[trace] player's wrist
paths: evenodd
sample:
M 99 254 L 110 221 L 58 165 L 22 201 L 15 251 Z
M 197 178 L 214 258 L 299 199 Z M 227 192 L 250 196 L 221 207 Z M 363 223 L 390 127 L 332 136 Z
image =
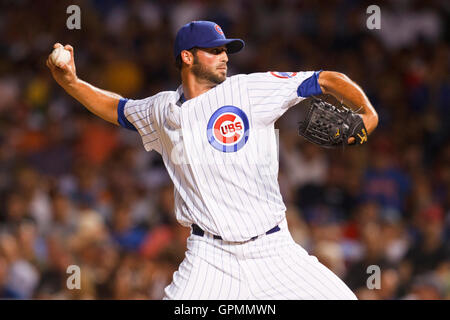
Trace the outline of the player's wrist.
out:
M 81 81 L 75 74 L 74 76 L 67 80 L 65 84 L 66 89 L 71 90 L 75 90 L 80 86 L 81 82 Z
M 74 79 L 67 80 L 62 84 L 61 85 L 66 92 L 73 97 L 78 100 L 79 97 L 83 90 L 82 87 L 82 80 L 81 80 L 77 77 L 72 78 Z
M 376 113 L 372 113 L 370 114 L 362 115 L 364 124 L 367 130 L 367 133 L 370 134 L 375 130 L 378 124 L 379 119 L 378 118 L 378 114 Z

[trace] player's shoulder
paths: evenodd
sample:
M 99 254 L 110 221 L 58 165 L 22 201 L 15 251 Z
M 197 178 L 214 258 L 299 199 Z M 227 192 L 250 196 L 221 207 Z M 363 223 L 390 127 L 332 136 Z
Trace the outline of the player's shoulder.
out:
M 249 74 L 243 73 L 239 74 L 228 77 L 227 76 L 227 80 L 231 80 L 246 79 L 250 77 L 255 77 L 262 76 L 268 73 L 266 72 L 257 72 L 253 73 L 247 73 Z
M 268 72 L 256 72 L 258 73 L 254 73 L 244 74 L 245 73 L 235 75 L 228 77 L 225 83 L 228 82 L 233 83 L 237 82 L 240 84 L 245 83 L 251 81 L 258 81 L 258 79 L 263 79 L 267 73 Z
M 314 71 L 295 71 L 291 72 L 279 71 L 267 71 L 265 72 L 257 72 L 249 74 L 247 76 L 249 80 L 276 81 L 281 81 L 289 79 L 300 79 L 307 78 L 313 75 Z
M 172 100 L 176 100 L 178 95 L 177 91 L 162 91 L 156 94 L 145 98 L 139 99 L 128 99 L 127 105 L 143 105 L 152 106 L 158 105 L 162 103 L 166 104 L 168 102 Z
M 256 85 L 260 86 L 262 83 L 266 83 L 268 85 L 279 82 L 283 79 L 288 79 L 297 76 L 297 72 L 282 72 L 266 71 L 264 72 L 257 72 L 245 74 L 240 74 L 232 76 L 227 78 L 227 81 L 233 83 L 238 81 L 240 85 L 245 84 L 252 85 Z
M 258 80 L 262 81 L 266 80 L 266 81 L 283 79 L 287 79 L 297 77 L 302 77 L 307 76 L 313 73 L 313 71 L 286 72 L 270 71 L 264 71 L 262 72 L 256 72 L 245 74 L 244 73 L 235 75 L 228 77 L 226 81 L 234 82 L 237 81 L 258 81 Z
M 167 90 L 169 91 L 162 91 L 158 93 L 151 97 L 152 98 L 156 101 L 158 102 L 162 102 L 162 101 L 166 102 L 169 100 L 174 100 L 175 103 L 179 98 L 180 94 L 176 91 L 172 90 Z
M 233 82 L 238 81 L 244 78 L 245 78 L 246 74 L 236 74 L 238 75 L 234 75 L 227 77 L 225 82 Z

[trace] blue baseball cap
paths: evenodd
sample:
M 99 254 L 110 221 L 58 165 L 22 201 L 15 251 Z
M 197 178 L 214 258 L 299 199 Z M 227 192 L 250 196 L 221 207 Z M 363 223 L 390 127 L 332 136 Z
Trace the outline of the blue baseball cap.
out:
M 220 47 L 218 46 L 226 45 L 228 53 L 235 53 L 241 50 L 245 44 L 243 40 L 239 39 L 227 39 L 219 25 L 213 22 L 207 21 L 193 21 L 181 27 L 176 36 L 174 47 L 174 55 L 175 59 L 180 54 L 182 50 L 189 50 L 195 47 L 204 48 Z

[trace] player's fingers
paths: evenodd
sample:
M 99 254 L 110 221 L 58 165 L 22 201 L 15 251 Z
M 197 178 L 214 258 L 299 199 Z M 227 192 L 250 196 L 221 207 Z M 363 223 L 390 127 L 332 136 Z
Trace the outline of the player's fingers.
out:
M 55 43 L 53 47 L 55 49 L 62 46 L 63 45 L 59 43 Z
M 348 144 L 353 144 L 355 142 L 355 138 L 354 137 L 350 137 L 348 140 Z
M 54 65 L 50 58 L 47 58 L 46 64 L 49 69 L 53 71 L 54 67 Z
M 64 71 L 68 71 L 68 64 L 62 62 L 58 62 L 56 65 L 58 68 Z
M 72 46 L 70 45 L 65 45 L 64 48 L 70 52 L 72 60 L 74 59 L 74 50 Z
M 49 57 L 47 60 L 48 66 L 53 70 L 57 69 L 56 68 L 64 70 L 65 68 L 65 64 L 61 63 L 63 62 L 55 63 L 54 63 L 52 59 Z
M 47 61 L 46 61 L 49 66 L 53 66 L 53 63 L 51 57 L 50 59 L 50 54 L 47 58 Z
M 70 45 L 65 45 L 64 48 L 69 51 L 72 52 L 73 52 L 73 47 Z
M 56 66 L 50 58 L 48 58 L 46 63 L 52 74 L 53 75 L 58 72 L 61 68 L 60 69 L 57 65 Z

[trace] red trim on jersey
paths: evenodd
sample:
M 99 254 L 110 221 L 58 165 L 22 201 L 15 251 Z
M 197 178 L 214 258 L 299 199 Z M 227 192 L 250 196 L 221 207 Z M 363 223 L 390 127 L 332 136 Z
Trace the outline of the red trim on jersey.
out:
M 279 78 L 286 79 L 293 77 L 297 75 L 297 72 L 293 72 L 290 76 L 285 76 L 277 75 L 275 72 L 271 71 L 269 72 L 274 76 Z

